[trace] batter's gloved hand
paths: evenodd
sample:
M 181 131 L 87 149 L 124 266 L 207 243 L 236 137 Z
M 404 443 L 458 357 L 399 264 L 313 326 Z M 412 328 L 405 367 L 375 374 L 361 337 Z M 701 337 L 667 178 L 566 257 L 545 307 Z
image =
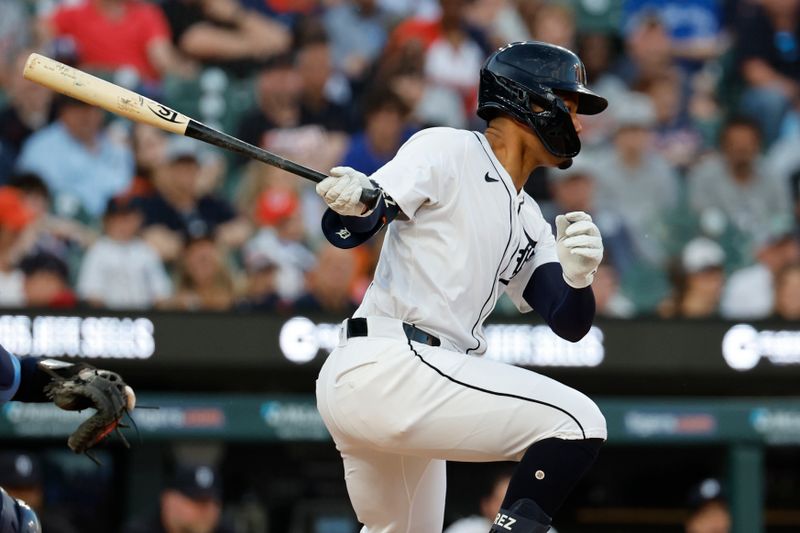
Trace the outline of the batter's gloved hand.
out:
M 349 167 L 335 167 L 330 170 L 331 175 L 317 184 L 316 191 L 330 208 L 341 215 L 350 216 L 365 216 L 369 214 L 369 210 L 360 200 L 362 193 L 365 189 L 374 189 L 375 187 L 366 175 Z
M 56 406 L 66 410 L 81 411 L 87 408 L 94 408 L 96 412 L 79 426 L 68 438 L 68 446 L 76 453 L 87 453 L 89 457 L 96 461 L 88 451 L 118 427 L 124 414 L 129 413 L 134 409 L 136 401 L 132 388 L 126 384 L 119 375 L 111 371 L 101 370 L 84 363 L 75 364 L 51 359 L 38 362 L 39 368 L 51 375 L 52 381 L 43 389 L 48 397 L 53 400 Z
M 557 232 L 556 241 L 558 258 L 562 266 L 565 282 L 575 288 L 583 288 L 591 285 L 595 274 L 603 256 L 603 246 L 600 231 L 587 213 L 577 211 L 556 217 L 556 228 Z

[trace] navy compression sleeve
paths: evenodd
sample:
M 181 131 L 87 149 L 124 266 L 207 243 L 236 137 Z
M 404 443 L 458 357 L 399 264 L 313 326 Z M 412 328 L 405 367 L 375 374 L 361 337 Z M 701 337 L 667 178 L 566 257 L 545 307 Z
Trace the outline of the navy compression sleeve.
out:
M 0 402 L 4 402 L 9 400 L 15 395 L 20 384 L 21 374 L 20 363 L 18 358 L 0 346 Z
M 357 216 L 346 216 L 338 214 L 329 207 L 322 217 L 321 224 L 323 233 L 328 241 L 335 246 L 344 249 L 353 248 L 367 241 L 383 227 L 399 215 L 400 210 L 397 204 L 381 190 L 375 207 L 369 215 L 363 217 Z
M 523 292 L 523 298 L 547 323 L 554 332 L 561 337 L 572 342 L 576 342 L 585 336 L 591 327 L 595 313 L 595 301 L 591 286 L 580 289 L 571 288 L 564 280 L 562 268 L 559 263 L 554 262 L 545 264 L 537 267 Z
M 381 191 L 375 207 L 369 215 L 363 217 L 355 216 L 348 216 L 340 215 L 345 226 L 352 231 L 359 233 L 366 233 L 371 231 L 380 226 L 387 224 L 396 218 L 400 211 L 399 207 L 385 192 Z
M 51 376 L 38 367 L 38 362 L 43 358 L 35 357 L 25 357 L 20 360 L 20 381 L 18 390 L 12 399 L 16 401 L 29 402 L 47 402 L 51 401 L 47 396 L 44 391 L 45 386 L 49 384 L 52 380 Z

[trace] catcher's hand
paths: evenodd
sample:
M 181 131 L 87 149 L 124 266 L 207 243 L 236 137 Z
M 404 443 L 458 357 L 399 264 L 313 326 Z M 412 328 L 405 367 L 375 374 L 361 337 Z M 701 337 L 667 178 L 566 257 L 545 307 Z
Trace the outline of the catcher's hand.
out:
M 97 369 L 85 363 L 74 364 L 50 359 L 38 362 L 38 367 L 52 376 L 52 381 L 43 389 L 60 409 L 81 411 L 87 408 L 93 408 L 97 411 L 79 426 L 69 437 L 68 446 L 76 453 L 84 453 L 101 441 L 119 425 L 123 415 L 132 411 L 135 406 L 135 395 L 131 387 L 125 384 L 121 377 L 114 372 Z

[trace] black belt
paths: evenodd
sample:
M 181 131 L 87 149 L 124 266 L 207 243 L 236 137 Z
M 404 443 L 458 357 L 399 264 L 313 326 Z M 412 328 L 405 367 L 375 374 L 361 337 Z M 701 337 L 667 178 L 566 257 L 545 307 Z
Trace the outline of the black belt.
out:
M 436 347 L 441 346 L 441 341 L 436 337 L 427 333 L 413 325 L 403 322 L 403 329 L 406 336 L 409 340 Z M 348 319 L 346 327 L 346 334 L 348 339 L 354 337 L 365 337 L 369 335 L 368 330 L 367 318 L 358 318 Z

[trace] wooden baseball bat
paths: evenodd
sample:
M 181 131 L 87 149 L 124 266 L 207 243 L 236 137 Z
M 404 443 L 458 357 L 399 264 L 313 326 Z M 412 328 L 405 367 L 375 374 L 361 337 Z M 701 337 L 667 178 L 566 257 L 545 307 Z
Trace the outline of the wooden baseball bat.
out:
M 324 174 L 284 158 L 203 124 L 139 94 L 39 54 L 33 52 L 26 61 L 23 77 L 59 93 L 82 101 L 133 121 L 150 125 L 175 134 L 184 135 L 279 168 L 317 183 L 326 178 Z M 373 207 L 378 197 L 378 189 L 363 190 L 360 201 L 369 207 Z

